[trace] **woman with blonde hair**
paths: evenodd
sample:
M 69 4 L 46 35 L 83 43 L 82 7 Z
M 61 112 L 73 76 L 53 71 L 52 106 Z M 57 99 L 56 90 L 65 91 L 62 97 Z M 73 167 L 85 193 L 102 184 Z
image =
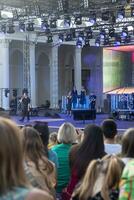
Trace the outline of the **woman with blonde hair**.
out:
M 60 144 L 57 145 L 52 148 L 52 150 L 56 152 L 58 157 L 59 163 L 59 167 L 57 171 L 58 175 L 57 182 L 58 182 L 57 189 L 57 193 L 61 193 L 63 188 L 67 186 L 70 176 L 69 158 L 69 152 L 71 147 L 74 142 L 76 142 L 76 138 L 77 136 L 75 128 L 71 123 L 63 123 L 60 127 L 58 131 L 57 139 Z
M 91 162 L 88 167 L 84 177 L 78 188 L 77 187 L 72 195 L 72 200 L 118 200 L 119 195 L 119 191 L 118 187 L 120 179 L 124 166 L 124 165 L 123 161 L 116 156 L 112 155 L 107 155 L 101 160 L 99 159 L 91 161 Z
M 46 191 L 47 191 L 54 196 L 55 196 L 56 175 L 55 171 L 55 167 L 53 163 L 47 159 L 48 158 L 44 156 L 44 147 L 38 132 L 33 128 L 31 127 L 25 127 L 21 129 L 21 135 L 23 146 L 23 150 L 25 162 L 25 171 L 29 180 L 34 187 L 37 187 Z
M 25 174 L 23 166 L 23 159 L 22 148 L 20 139 L 19 135 L 20 131 L 16 124 L 12 122 L 12 121 L 8 119 L 0 118 L 0 170 L 0 200 L 38 200 L 36 199 L 45 200 L 53 200 L 53 198 L 45 191 L 40 191 L 42 190 L 32 188 L 28 183 Z

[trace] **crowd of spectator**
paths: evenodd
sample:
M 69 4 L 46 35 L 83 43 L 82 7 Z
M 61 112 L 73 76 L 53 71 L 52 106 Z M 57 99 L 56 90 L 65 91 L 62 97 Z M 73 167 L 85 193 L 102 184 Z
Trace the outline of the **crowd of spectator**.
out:
M 11 119 L 3 118 L 1 116 L 0 121 L 0 185 L 0 200 L 71 200 L 134 200 L 134 128 L 127 129 L 124 134 L 120 135 L 118 134 L 116 122 L 112 119 L 105 119 L 100 126 L 94 124 L 90 124 L 85 127 L 84 130 L 78 130 L 70 123 L 63 123 L 59 128 L 58 132 L 49 133 L 49 129 L 47 124 L 42 122 L 35 123 L 34 126 L 26 126 L 20 129 Z

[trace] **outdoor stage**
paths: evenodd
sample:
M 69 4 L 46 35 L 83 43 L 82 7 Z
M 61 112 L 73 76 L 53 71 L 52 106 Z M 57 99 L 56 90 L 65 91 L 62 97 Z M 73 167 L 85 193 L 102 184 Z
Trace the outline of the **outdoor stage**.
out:
M 72 117 L 70 117 L 65 114 L 59 114 L 59 118 L 43 117 L 40 116 L 36 117 L 35 116 L 31 117 L 29 123 L 25 118 L 25 122 L 21 122 L 19 121 L 20 117 L 18 116 L 11 116 L 11 117 L 17 124 L 22 126 L 27 124 L 31 124 L 31 125 L 35 123 L 36 121 L 47 122 L 50 129 L 50 132 L 55 131 L 57 131 L 60 125 L 65 122 L 69 122 L 71 123 L 77 128 L 83 129 L 87 124 L 91 124 L 93 123 L 98 125 L 102 125 L 101 124 L 103 120 L 108 118 L 110 116 L 107 114 L 97 114 L 95 120 L 85 120 L 85 123 L 83 123 L 83 120 L 77 121 L 73 119 L 73 115 Z M 116 120 L 116 121 L 118 127 L 118 131 L 121 133 L 123 133 L 127 128 L 134 127 L 134 121 Z

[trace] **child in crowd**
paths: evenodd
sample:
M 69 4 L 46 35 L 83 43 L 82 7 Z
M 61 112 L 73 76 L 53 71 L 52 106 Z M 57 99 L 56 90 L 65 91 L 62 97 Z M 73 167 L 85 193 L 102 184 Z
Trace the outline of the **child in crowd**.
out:
M 56 145 L 57 145 L 58 141 L 57 143 L 57 132 L 52 132 L 51 134 L 50 132 L 49 141 L 48 148 L 50 149 Z

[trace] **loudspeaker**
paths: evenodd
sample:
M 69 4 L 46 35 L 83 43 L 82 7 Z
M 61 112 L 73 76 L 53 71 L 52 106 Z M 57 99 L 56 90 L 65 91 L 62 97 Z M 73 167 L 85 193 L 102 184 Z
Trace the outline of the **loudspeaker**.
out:
M 61 118 L 59 114 L 57 114 L 59 113 L 54 110 L 47 109 L 49 110 L 45 110 L 44 115 L 46 117 L 59 118 Z

